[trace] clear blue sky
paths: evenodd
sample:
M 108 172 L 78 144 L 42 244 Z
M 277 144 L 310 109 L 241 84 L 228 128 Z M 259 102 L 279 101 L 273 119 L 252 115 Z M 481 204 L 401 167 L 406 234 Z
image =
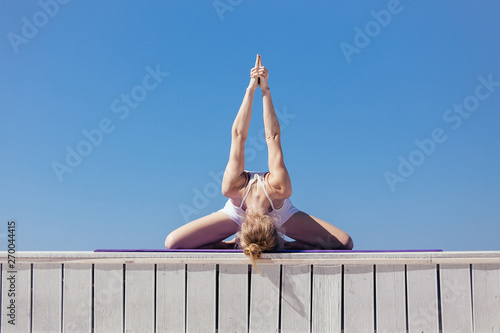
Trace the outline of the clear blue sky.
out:
M 240 105 L 258 52 L 269 71 L 274 104 L 281 121 L 285 160 L 293 182 L 292 202 L 300 209 L 339 226 L 353 237 L 356 249 L 389 249 L 500 250 L 500 26 L 498 1 L 282 1 L 66 1 L 45 0 L 0 2 L 0 127 L 2 164 L 0 168 L 0 243 L 6 248 L 7 220 L 17 221 L 17 250 L 92 250 L 96 248 L 162 248 L 166 234 L 189 221 L 222 208 L 224 202 L 217 176 L 225 167 L 229 153 L 231 125 Z M 255 97 L 246 169 L 267 171 L 267 151 L 260 143 L 262 105 L 258 92 Z

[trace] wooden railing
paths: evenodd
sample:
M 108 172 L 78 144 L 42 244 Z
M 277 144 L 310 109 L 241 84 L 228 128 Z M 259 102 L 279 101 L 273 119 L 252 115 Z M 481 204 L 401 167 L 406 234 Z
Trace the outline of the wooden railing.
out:
M 266 253 L 258 263 L 262 276 L 252 270 L 248 260 L 242 253 L 148 252 L 133 253 L 57 252 L 18 252 L 13 270 L 7 260 L 7 255 L 4 251 L 0 256 L 2 268 L 1 289 L 1 332 L 267 332 L 468 332 L 500 332 L 500 252 L 441 252 L 337 253 Z

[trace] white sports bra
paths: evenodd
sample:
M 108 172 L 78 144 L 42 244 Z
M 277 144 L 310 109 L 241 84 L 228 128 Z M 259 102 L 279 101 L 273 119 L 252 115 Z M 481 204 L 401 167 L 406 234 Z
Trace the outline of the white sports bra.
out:
M 270 203 L 273 210 L 274 211 L 275 209 L 271 199 L 270 198 L 267 192 L 264 181 L 265 180 L 265 176 L 268 172 L 249 172 L 251 178 L 248 184 L 248 187 L 239 207 L 241 209 L 244 203 L 244 202 L 248 195 L 252 185 L 255 181 L 259 182 L 263 188 L 264 192 Z

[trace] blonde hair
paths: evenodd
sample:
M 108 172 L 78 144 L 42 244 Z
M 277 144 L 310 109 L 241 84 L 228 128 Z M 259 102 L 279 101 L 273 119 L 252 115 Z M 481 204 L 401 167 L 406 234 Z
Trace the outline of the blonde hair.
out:
M 256 259 L 260 259 L 263 251 L 275 251 L 282 247 L 284 240 L 281 235 L 281 228 L 276 227 L 274 219 L 269 215 L 257 210 L 249 209 L 246 213 L 245 221 L 242 225 L 240 230 L 236 235 L 238 246 L 243 250 L 244 254 L 251 258 L 252 266 L 260 275 L 261 273 L 256 264 Z

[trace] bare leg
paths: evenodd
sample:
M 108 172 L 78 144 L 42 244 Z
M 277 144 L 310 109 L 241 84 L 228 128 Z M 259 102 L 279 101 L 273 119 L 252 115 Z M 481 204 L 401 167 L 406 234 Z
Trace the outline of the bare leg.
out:
M 288 221 L 283 224 L 284 231 L 287 236 L 301 242 L 306 243 L 318 249 L 352 249 L 353 245 L 352 239 L 350 237 L 347 233 L 329 223 L 305 213 L 306 212 L 298 212 L 291 217 Z
M 317 246 L 313 246 L 307 243 L 302 242 L 297 240 L 290 242 L 285 241 L 284 248 L 284 250 L 311 250 L 318 249 L 318 247 Z
M 236 244 L 233 239 L 233 241 L 221 241 L 209 244 L 199 247 L 197 248 L 202 249 L 236 249 Z
M 239 230 L 239 226 L 225 214 L 221 212 L 216 212 L 188 223 L 171 232 L 167 237 L 165 241 L 166 248 L 171 249 L 191 249 L 198 248 L 217 242 L 221 241 L 234 234 Z

